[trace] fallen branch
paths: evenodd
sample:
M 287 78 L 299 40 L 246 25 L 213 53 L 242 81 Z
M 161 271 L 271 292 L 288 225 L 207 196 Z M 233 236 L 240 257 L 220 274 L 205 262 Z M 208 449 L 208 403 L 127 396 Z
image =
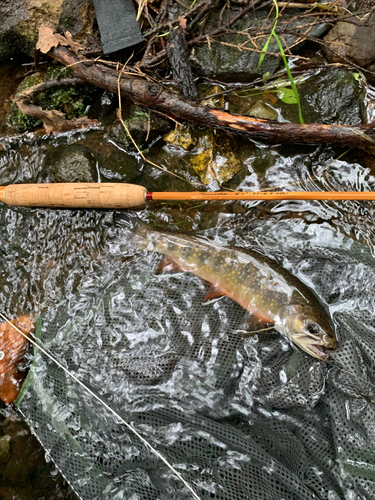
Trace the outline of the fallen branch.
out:
M 71 119 L 67 119 L 64 113 L 57 110 L 45 110 L 31 102 L 33 98 L 47 90 L 58 87 L 65 86 L 70 86 L 78 84 L 84 84 L 88 82 L 81 78 L 67 78 L 59 80 L 51 80 L 29 88 L 15 98 L 14 101 L 22 113 L 42 121 L 45 129 L 47 133 L 58 131 L 61 132 L 79 128 L 86 128 L 99 125 L 98 120 L 90 119 L 86 116 L 79 118 Z
M 166 114 L 180 120 L 186 121 L 209 128 L 216 128 L 232 134 L 242 135 L 252 139 L 275 143 L 281 142 L 305 144 L 322 144 L 329 143 L 362 148 L 369 152 L 375 152 L 375 128 L 373 124 L 359 125 L 336 125 L 280 123 L 256 119 L 231 113 L 201 105 L 183 98 L 178 94 L 155 82 L 151 82 L 130 74 L 124 74 L 120 81 L 120 91 L 138 104 Z M 48 53 L 63 64 L 72 68 L 76 74 L 87 82 L 114 93 L 117 93 L 119 72 L 104 65 L 94 60 L 90 61 L 62 46 L 57 46 Z

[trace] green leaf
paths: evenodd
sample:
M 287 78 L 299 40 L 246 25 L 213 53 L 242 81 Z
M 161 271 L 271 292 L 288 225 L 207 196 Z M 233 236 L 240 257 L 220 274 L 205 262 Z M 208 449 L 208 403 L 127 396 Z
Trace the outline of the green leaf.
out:
M 269 81 L 270 76 L 270 72 L 268 71 L 262 75 L 262 79 L 264 85 L 265 84 Z
M 278 96 L 281 101 L 287 104 L 296 104 L 298 103 L 298 99 L 296 97 L 294 90 L 291 88 L 280 88 L 276 90 L 276 92 Z
M 266 54 L 266 52 L 268 48 L 268 46 L 273 35 L 272 31 L 268 38 L 262 50 L 262 52 L 257 66 L 257 70 L 258 70 L 262 63 Z

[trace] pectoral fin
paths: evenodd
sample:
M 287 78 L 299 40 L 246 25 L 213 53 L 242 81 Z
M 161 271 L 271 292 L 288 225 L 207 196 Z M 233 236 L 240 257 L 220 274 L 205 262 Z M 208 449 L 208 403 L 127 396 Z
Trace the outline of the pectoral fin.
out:
M 241 327 L 240 331 L 242 335 L 246 337 L 250 337 L 254 335 L 262 334 L 277 333 L 274 329 L 274 324 L 264 318 L 251 314 L 244 322 Z
M 168 256 L 164 255 L 158 265 L 155 271 L 155 274 L 160 274 L 168 272 L 182 272 L 184 271 L 178 263 Z
M 203 301 L 203 303 L 207 302 L 216 298 L 222 297 L 223 296 L 228 294 L 219 287 L 218 287 L 214 285 L 210 285 L 210 287 L 207 292 Z

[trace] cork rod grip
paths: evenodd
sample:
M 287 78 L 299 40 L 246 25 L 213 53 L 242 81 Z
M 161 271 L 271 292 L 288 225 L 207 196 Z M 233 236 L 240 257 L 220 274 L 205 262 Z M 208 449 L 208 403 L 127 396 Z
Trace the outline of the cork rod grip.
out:
M 14 206 L 68 208 L 93 208 L 114 209 L 138 207 L 145 205 L 146 188 L 137 185 L 116 183 L 61 183 L 59 184 L 27 184 L 11 185 L 4 187 L 0 187 L 0 202 Z

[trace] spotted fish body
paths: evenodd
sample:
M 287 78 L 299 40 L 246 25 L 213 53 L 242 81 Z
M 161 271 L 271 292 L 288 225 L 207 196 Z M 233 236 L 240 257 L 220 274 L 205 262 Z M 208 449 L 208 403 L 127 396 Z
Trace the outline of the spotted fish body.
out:
M 240 251 L 236 249 L 222 247 L 207 241 L 182 235 L 162 233 L 142 226 L 137 233 L 136 242 L 141 249 L 163 253 L 167 257 L 170 265 L 184 271 L 193 273 L 211 284 L 212 295 L 227 295 L 259 319 L 267 323 L 272 323 L 279 332 L 287 336 L 308 353 L 324 361 L 329 355 L 329 350 L 338 347 L 331 325 L 314 295 L 308 288 L 284 270 L 278 270 L 258 254 Z

